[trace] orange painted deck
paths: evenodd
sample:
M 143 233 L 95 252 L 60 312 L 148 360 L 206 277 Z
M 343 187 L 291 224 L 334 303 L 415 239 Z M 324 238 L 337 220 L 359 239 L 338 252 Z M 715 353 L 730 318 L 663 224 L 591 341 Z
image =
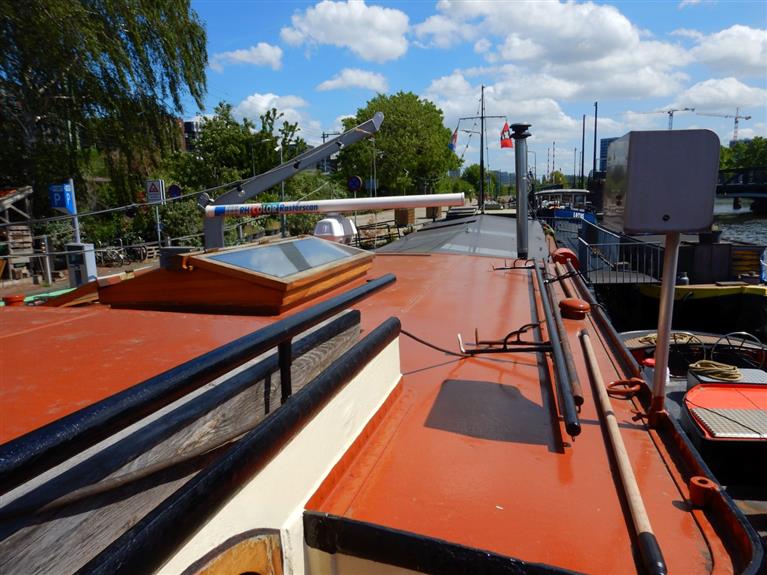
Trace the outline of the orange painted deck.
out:
M 143 381 L 259 328 L 269 322 L 269 318 L 206 315 L 116 310 L 97 305 L 84 308 L 0 307 L 0 325 L 4 326 L 0 339 L 0 401 L 3 411 L 0 421 L 0 444 L 8 441 Z
M 551 363 L 529 353 L 458 358 L 424 346 L 403 334 L 400 338 L 402 381 L 382 417 L 374 418 L 375 426 L 359 438 L 307 505 L 307 509 L 352 518 L 521 559 L 581 572 L 619 574 L 641 572 L 630 519 L 614 469 L 576 332 L 588 328 L 607 383 L 621 376 L 589 317 L 585 321 L 564 320 L 585 399 L 580 415 L 583 431 L 574 441 L 566 435 L 557 412 Z M 0 320 L 6 327 L 1 337 L 2 368 L 0 442 L 5 442 L 306 307 L 308 303 L 277 317 L 220 316 L 110 309 L 100 306 L 72 309 L 42 308 L 0 309 Z M 394 272 L 398 281 L 354 306 L 361 311 L 363 335 L 392 315 L 401 319 L 402 329 L 443 348 L 458 351 L 457 334 L 473 342 L 475 327 L 483 339 L 497 339 L 527 323 L 545 318 L 531 270 L 493 271 L 502 259 L 464 255 L 377 255 L 367 279 Z M 689 511 L 684 480 L 657 434 L 634 419 L 635 401 L 611 400 L 651 520 L 671 573 L 733 573 L 730 554 L 702 511 Z M 365 282 L 363 277 L 322 297 L 327 298 Z
M 354 445 L 307 505 L 309 509 L 470 546 L 521 559 L 589 573 L 633 573 L 642 570 L 632 548 L 632 527 L 611 463 L 576 332 L 587 326 L 600 359 L 605 382 L 619 378 L 591 322 L 564 320 L 586 398 L 580 415 L 583 431 L 575 441 L 566 436 L 556 414 L 554 391 L 545 367 L 531 353 L 456 358 L 428 348 L 403 335 L 400 339 L 403 375 L 400 393 L 375 429 Z M 493 259 L 452 255 L 378 256 L 372 273 L 396 272 L 397 283 L 360 304 L 364 326 L 372 327 L 389 315 L 401 317 L 403 329 L 439 346 L 457 351 L 456 333 L 471 341 L 476 327 L 481 338 L 496 339 L 530 321 L 543 320 L 543 309 L 532 312 L 536 282 L 529 270 L 492 271 Z M 686 510 L 686 489 L 665 465 L 669 456 L 643 425 L 632 420 L 637 405 L 625 400 L 612 400 L 645 503 L 671 573 L 730 573 L 734 568 L 703 514 Z

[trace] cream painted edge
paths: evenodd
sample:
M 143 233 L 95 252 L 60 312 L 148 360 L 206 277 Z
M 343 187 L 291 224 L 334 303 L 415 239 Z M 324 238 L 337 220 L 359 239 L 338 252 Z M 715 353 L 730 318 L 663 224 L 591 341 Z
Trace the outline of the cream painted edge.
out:
M 310 547 L 307 551 L 307 574 L 316 575 L 357 575 L 361 574 L 370 575 L 421 575 L 419 572 L 396 566 L 372 561 L 347 555 L 340 553 L 330 554 Z
M 304 574 L 303 511 L 306 503 L 381 406 L 400 380 L 399 340 L 395 339 L 372 360 L 357 376 L 339 391 L 319 413 L 303 427 L 293 439 L 247 484 L 237 493 L 156 572 L 163 575 L 177 574 L 234 535 L 256 528 L 280 528 L 286 574 Z

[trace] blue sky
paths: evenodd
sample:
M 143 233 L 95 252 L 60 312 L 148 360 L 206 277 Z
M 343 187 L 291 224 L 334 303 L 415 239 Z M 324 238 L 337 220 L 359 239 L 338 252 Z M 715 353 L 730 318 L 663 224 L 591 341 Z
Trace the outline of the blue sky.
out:
M 767 135 L 767 2 L 698 0 L 614 2 L 433 1 L 365 2 L 360 0 L 308 2 L 259 0 L 193 0 L 192 6 L 207 27 L 209 63 L 206 114 L 222 99 L 234 105 L 237 116 L 255 118 L 272 106 L 300 125 L 302 136 L 311 143 L 321 141 L 321 133 L 337 131 L 342 117 L 352 115 L 378 92 L 411 91 L 436 103 L 444 112 L 446 126 L 454 130 L 459 117 L 476 115 L 481 85 L 485 85 L 486 113 L 532 124 L 528 146 L 535 154 L 538 175 L 544 174 L 556 147 L 556 168 L 571 174 L 575 147 L 580 155 L 582 114 L 586 114 L 586 170 L 592 156 L 594 100 L 599 102 L 598 138 L 618 136 L 635 129 L 667 129 L 669 108 L 695 108 L 695 112 L 675 112 L 674 129 L 707 128 L 716 131 L 724 144 L 732 137 L 734 119 L 700 115 L 696 112 L 751 116 L 739 121 L 739 138 Z M 498 136 L 503 120 L 491 120 L 487 127 L 490 168 L 513 171 L 513 151 L 499 149 Z M 477 162 L 479 142 L 461 132 L 458 149 L 468 163 Z M 187 118 L 199 112 L 189 102 Z

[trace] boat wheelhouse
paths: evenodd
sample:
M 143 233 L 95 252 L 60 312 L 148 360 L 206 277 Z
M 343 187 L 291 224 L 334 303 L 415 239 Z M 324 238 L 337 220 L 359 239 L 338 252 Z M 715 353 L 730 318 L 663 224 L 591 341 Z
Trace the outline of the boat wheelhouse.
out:
M 539 218 L 580 218 L 595 224 L 597 220 L 593 205 L 589 199 L 591 192 L 583 189 L 555 189 L 553 190 L 541 190 L 534 192 L 533 197 L 535 215 Z

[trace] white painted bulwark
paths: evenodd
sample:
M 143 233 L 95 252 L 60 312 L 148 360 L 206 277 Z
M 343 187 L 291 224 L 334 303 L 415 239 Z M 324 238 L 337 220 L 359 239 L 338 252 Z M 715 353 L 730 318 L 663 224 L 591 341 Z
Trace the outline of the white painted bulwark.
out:
M 301 574 L 305 572 L 302 516 L 305 504 L 400 381 L 399 340 L 394 340 L 351 381 L 338 392 L 319 413 L 302 428 L 269 463 L 206 524 L 181 547 L 157 573 L 174 574 L 183 572 L 188 566 L 233 536 L 253 529 L 266 528 L 280 529 L 286 574 Z

